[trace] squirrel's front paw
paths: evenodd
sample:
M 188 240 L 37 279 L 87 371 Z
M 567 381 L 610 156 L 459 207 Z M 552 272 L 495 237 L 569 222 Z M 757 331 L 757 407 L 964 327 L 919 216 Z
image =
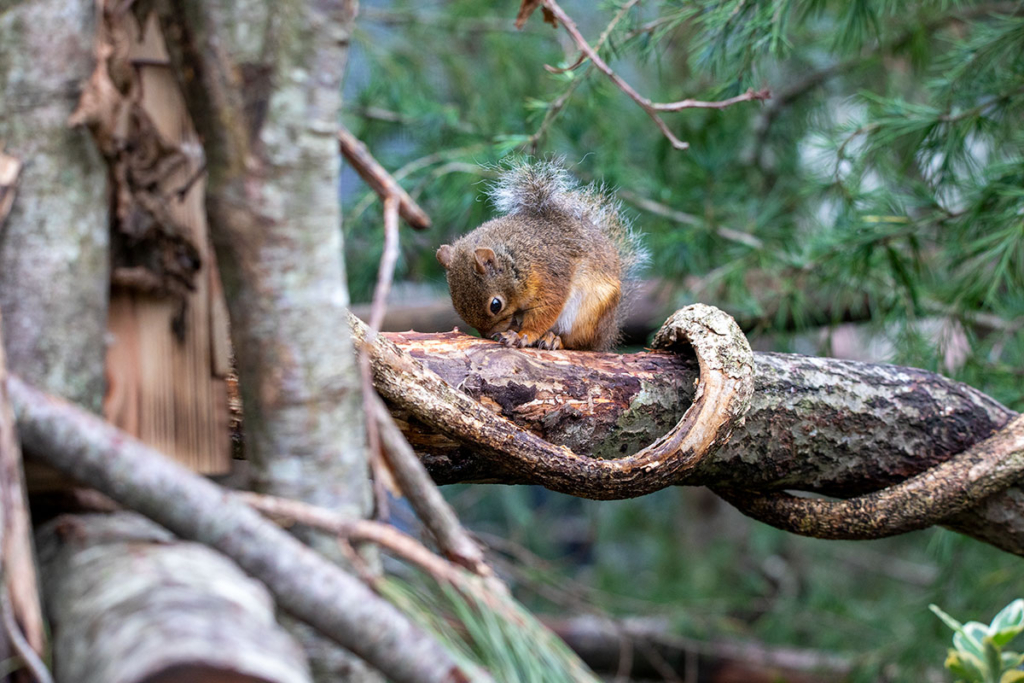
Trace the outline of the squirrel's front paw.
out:
M 520 334 L 513 330 L 509 330 L 494 335 L 490 338 L 506 346 L 517 348 L 528 346 L 529 344 L 528 336 Z
M 549 350 L 558 350 L 564 348 L 560 337 L 551 331 L 548 331 L 535 343 L 538 348 Z

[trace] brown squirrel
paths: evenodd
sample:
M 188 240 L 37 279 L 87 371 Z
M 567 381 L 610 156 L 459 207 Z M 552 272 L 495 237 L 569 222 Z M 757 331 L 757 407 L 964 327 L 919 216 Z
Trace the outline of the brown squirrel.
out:
M 532 163 L 517 162 L 507 165 L 489 192 L 492 201 L 502 215 L 483 224 L 451 245 L 442 245 L 435 255 L 445 269 L 454 307 L 463 320 L 485 336 L 510 346 L 535 346 L 546 349 L 607 350 L 617 342 L 620 329 L 619 305 L 625 288 L 648 256 L 622 215 L 618 203 L 598 185 L 581 186 L 558 161 Z

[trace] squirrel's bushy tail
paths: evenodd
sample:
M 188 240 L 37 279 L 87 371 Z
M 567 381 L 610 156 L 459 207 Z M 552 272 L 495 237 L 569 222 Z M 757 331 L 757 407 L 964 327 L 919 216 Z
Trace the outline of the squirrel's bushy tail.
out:
M 489 187 L 488 194 L 496 209 L 503 214 L 567 214 L 590 222 L 604 232 L 615 245 L 619 253 L 624 285 L 637 279 L 649 260 L 649 254 L 640 237 L 622 211 L 620 202 L 602 184 L 581 185 L 564 166 L 564 159 L 557 158 L 545 161 L 531 161 L 527 159 L 506 160 L 498 166 L 499 176 Z

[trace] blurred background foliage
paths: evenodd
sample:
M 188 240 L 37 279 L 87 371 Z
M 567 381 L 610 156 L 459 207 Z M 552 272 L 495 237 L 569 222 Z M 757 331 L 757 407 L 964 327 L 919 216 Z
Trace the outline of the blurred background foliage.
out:
M 720 99 L 769 86 L 773 98 L 720 110 L 691 110 L 663 115 L 673 132 L 692 147 L 674 151 L 644 112 L 587 62 L 562 74 L 544 68 L 572 66 L 579 53 L 565 33 L 533 17 L 521 32 L 512 27 L 518 2 L 363 0 L 347 78 L 345 122 L 433 217 L 428 233 L 404 232 L 394 306 L 417 295 L 447 296 L 434 250 L 492 215 L 481 194 L 489 165 L 509 153 L 565 156 L 583 181 L 600 180 L 616 190 L 654 255 L 646 277 L 658 281 L 668 309 L 699 299 L 720 306 L 741 320 L 756 347 L 915 365 L 967 382 L 1018 411 L 1024 400 L 1024 3 L 872 0 L 673 0 L 602 3 L 567 0 L 561 3 L 593 46 L 606 34 L 600 53 L 636 90 L 654 100 Z M 705 492 L 668 490 L 636 501 L 590 503 L 527 488 L 472 486 L 447 489 L 469 526 L 506 541 L 526 602 L 541 611 L 663 616 L 675 633 L 702 638 L 734 637 L 839 652 L 856 658 L 855 680 L 939 680 L 949 631 L 926 608 L 931 601 L 961 618 L 985 621 L 1024 590 L 1020 560 L 941 529 L 870 543 L 836 543 L 792 537 L 746 520 Z M 353 173 L 342 179 L 348 272 L 354 301 L 369 299 L 381 250 L 380 205 Z

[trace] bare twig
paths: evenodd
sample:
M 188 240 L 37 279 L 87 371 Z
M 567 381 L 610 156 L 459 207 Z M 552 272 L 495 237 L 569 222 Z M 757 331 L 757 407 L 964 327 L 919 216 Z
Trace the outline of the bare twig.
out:
M 362 142 L 343 126 L 340 126 L 338 133 L 339 146 L 342 154 L 370 187 L 382 198 L 392 196 L 398 198 L 400 216 L 414 229 L 422 230 L 430 227 L 431 223 L 429 216 L 421 209 L 395 180 L 373 157 Z
M 688 99 L 667 103 L 655 103 L 639 94 L 631 85 L 615 73 L 610 67 L 587 42 L 574 22 L 555 0 L 540 0 L 533 8 L 541 5 L 560 21 L 579 48 L 591 61 L 593 65 L 603 73 L 621 90 L 644 110 L 675 149 L 684 150 L 688 148 L 689 144 L 677 138 L 658 114 L 659 111 L 678 111 L 689 108 L 710 108 L 721 109 L 743 101 L 764 100 L 771 96 L 767 89 L 756 91 L 751 89 L 742 95 L 718 102 L 711 102 Z M 533 10 L 528 7 L 529 3 L 524 2 L 520 12 Z
M 384 318 L 389 294 L 399 253 L 399 234 L 398 223 L 400 198 L 396 195 L 391 194 L 384 197 L 384 246 L 379 268 L 370 317 L 369 336 L 373 339 L 379 331 Z M 373 386 L 368 354 L 364 350 L 360 355 L 360 367 L 362 382 L 364 412 L 367 417 L 367 429 L 377 506 L 377 515 L 385 520 L 388 516 L 385 482 L 393 480 L 382 453 L 378 422 L 371 417 L 374 413 L 373 399 L 376 395 Z
M 22 633 L 21 628 L 15 619 L 9 595 L 6 586 L 0 592 L 0 615 L 2 619 L 4 631 L 15 651 L 27 670 L 37 683 L 53 683 L 54 679 L 45 664 Z
M 676 209 L 629 191 L 619 190 L 617 194 L 623 200 L 643 210 L 669 219 L 675 222 L 696 227 L 706 227 L 706 222 L 697 216 Z M 724 239 L 748 246 L 753 249 L 762 249 L 764 245 L 761 239 L 751 234 L 723 226 L 719 226 L 714 229 L 716 234 Z
M 0 586 L 0 593 L 10 596 L 11 625 L 19 632 L 10 636 L 15 640 L 24 632 L 24 638 L 35 653 L 42 654 L 47 647 L 31 538 L 31 523 L 25 491 L 22 455 L 15 424 L 15 417 L 8 397 L 6 360 L 3 343 L 3 321 L 0 313 L 0 560 L 2 564 L 3 582 Z M 22 657 L 29 664 L 27 655 L 22 652 Z
M 399 254 L 399 235 L 398 222 L 400 199 L 397 195 L 391 194 L 384 198 L 383 214 L 384 218 L 384 245 L 378 273 L 378 277 L 373 298 L 373 306 L 369 323 L 370 328 L 373 334 L 379 332 L 386 310 L 387 302 L 394 276 L 395 268 Z
M 235 494 L 238 499 L 267 516 L 305 525 L 339 536 L 351 543 L 368 542 L 378 545 L 395 555 L 415 565 L 432 576 L 437 581 L 457 585 L 463 582 L 458 575 L 459 569 L 431 551 L 413 537 L 388 524 L 380 522 L 343 516 L 329 510 L 297 501 L 249 492 L 240 492 Z
M 530 154 L 536 154 L 539 142 L 550 126 L 559 115 L 580 84 L 585 81 L 595 66 L 591 63 L 584 74 L 580 78 L 575 78 L 566 90 L 549 106 L 544 118 L 538 128 L 530 137 L 526 144 L 530 146 Z M 602 33 L 595 47 L 595 51 L 600 51 L 616 26 L 632 7 L 637 4 L 640 0 L 630 0 L 622 6 Z M 566 69 L 555 69 L 545 64 L 545 68 L 554 73 L 560 73 L 577 68 L 586 60 L 587 54 L 582 51 L 574 64 Z
M 743 94 L 720 101 L 704 101 L 693 99 L 688 99 L 667 103 L 654 103 L 650 105 L 654 110 L 672 112 L 693 108 L 712 109 L 720 110 L 742 102 L 758 100 L 762 101 L 768 99 L 772 93 L 767 88 L 755 91 L 751 88 Z
M 445 500 L 395 422 L 383 401 L 374 395 L 372 411 L 367 413 L 374 416 L 380 430 L 384 451 L 399 486 L 426 527 L 430 531 L 442 552 L 450 559 L 483 576 L 493 575 L 493 571 L 486 563 L 482 550 L 462 527 L 455 513 Z

